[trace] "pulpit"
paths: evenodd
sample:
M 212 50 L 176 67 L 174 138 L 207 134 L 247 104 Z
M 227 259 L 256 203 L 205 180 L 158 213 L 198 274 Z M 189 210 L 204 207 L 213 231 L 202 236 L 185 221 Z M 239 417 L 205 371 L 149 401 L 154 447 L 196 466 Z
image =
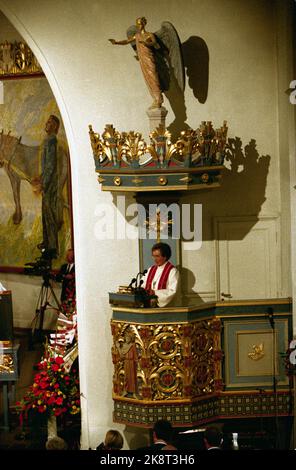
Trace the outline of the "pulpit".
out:
M 158 419 L 168 419 L 176 426 L 191 426 L 226 418 L 247 418 L 259 416 L 288 416 L 291 412 L 291 395 L 282 354 L 287 350 L 291 331 L 291 298 L 207 303 L 191 307 L 157 308 L 136 308 L 113 306 L 111 325 L 113 339 L 112 354 L 114 369 L 113 382 L 114 422 L 150 428 Z M 274 324 L 273 328 L 270 319 L 271 311 Z

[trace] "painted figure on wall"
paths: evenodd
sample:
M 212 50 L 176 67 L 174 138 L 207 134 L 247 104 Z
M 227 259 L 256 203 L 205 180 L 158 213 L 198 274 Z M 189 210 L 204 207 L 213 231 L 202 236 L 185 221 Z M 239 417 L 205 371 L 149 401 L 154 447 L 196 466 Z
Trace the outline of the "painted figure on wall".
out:
M 163 102 L 163 97 L 162 93 L 169 90 L 171 80 L 176 80 L 181 90 L 184 90 L 184 69 L 180 41 L 177 32 L 172 24 L 168 22 L 163 22 L 160 30 L 155 33 L 146 31 L 145 28 L 147 21 L 145 17 L 141 17 L 136 19 L 136 24 L 131 26 L 127 31 L 128 39 L 119 41 L 112 39 L 108 40 L 114 45 L 124 45 L 131 44 L 137 54 L 135 59 L 139 60 L 144 79 L 153 100 L 151 108 L 160 108 Z
M 17 137 L 10 135 L 10 133 L 5 134 L 2 129 L 0 135 L 0 167 L 4 168 L 10 180 L 15 206 L 15 210 L 13 216 L 13 221 L 17 226 L 21 222 L 23 217 L 20 196 L 20 185 L 22 180 L 27 181 L 31 184 L 35 193 L 41 192 L 41 181 L 38 175 L 40 146 L 30 146 L 26 145 L 21 142 L 21 137 Z M 57 213 L 61 214 L 60 199 L 59 195 L 65 183 L 67 175 L 67 163 L 65 160 L 65 151 L 61 158 L 64 161 L 63 166 L 65 167 L 57 179 L 58 184 L 57 193 Z M 50 117 L 46 124 L 50 128 L 53 121 Z M 59 221 L 58 226 L 60 227 L 62 222 L 59 215 Z M 57 166 L 57 156 L 55 156 L 52 161 L 55 161 Z M 59 121 L 57 117 L 53 117 L 58 121 Z M 45 161 L 45 157 L 41 158 Z M 55 144 L 55 149 L 58 147 Z M 45 171 L 48 175 L 48 170 Z
M 57 150 L 57 134 L 59 129 L 60 123 L 59 119 L 55 115 L 51 115 L 47 121 L 45 127 L 45 129 L 47 136 L 43 143 L 42 162 L 41 161 L 42 171 L 40 181 L 41 181 L 42 203 L 42 216 L 43 238 L 42 245 L 46 250 L 50 250 L 54 257 L 56 257 L 58 250 L 58 233 L 60 222 L 58 219 L 58 210 L 57 206 L 58 202 L 58 172 L 57 161 L 58 157 Z
M 116 346 L 121 358 L 124 360 L 124 372 L 125 376 L 124 391 L 124 395 L 130 397 L 137 398 L 137 366 L 138 358 L 135 340 L 135 336 L 133 332 L 129 330 L 126 330 L 124 342 L 116 342 Z
M 57 269 L 63 261 L 67 250 L 72 244 L 71 237 L 71 217 L 68 188 L 66 184 L 69 172 L 69 157 L 66 136 L 55 100 L 45 78 L 36 78 L 31 80 L 9 80 L 4 82 L 5 101 L 0 110 L 0 118 L 3 129 L 0 133 L 0 223 L 1 236 L 0 267 L 22 267 L 27 262 L 40 255 L 39 245 L 56 253 L 58 256 L 52 268 Z M 44 140 L 44 130 L 47 134 Z

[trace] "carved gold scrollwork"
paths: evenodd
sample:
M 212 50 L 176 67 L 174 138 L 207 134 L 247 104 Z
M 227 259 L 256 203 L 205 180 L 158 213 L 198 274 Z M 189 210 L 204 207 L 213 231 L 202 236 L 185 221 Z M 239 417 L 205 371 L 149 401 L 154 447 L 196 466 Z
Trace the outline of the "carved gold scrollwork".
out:
M 112 124 L 107 124 L 104 131 L 102 135 L 102 147 L 104 152 L 108 158 L 113 164 L 115 166 L 119 165 L 121 158 L 121 151 L 122 141 L 120 133 L 114 128 Z
M 112 124 L 107 124 L 101 138 L 99 134 L 94 132 L 91 125 L 89 127 L 89 134 L 94 157 L 99 166 L 103 164 L 117 167 L 121 166 L 123 161 L 123 166 L 130 166 L 134 168 L 139 168 L 148 164 L 150 167 L 168 169 L 173 157 L 175 165 L 187 167 L 206 165 L 222 165 L 224 158 L 228 128 L 225 120 L 222 127 L 215 130 L 212 125 L 211 121 L 205 122 L 204 120 L 197 130 L 189 129 L 182 131 L 175 144 L 171 142 L 171 133 L 162 125 L 158 126 L 150 135 L 150 143 L 148 147 L 141 133 L 133 131 L 127 132 L 119 132 L 114 128 Z M 142 159 L 145 154 L 150 158 Z M 105 160 L 106 156 L 108 159 L 107 163 Z
M 176 151 L 176 147 L 171 141 L 171 134 L 163 125 L 159 125 L 150 135 L 151 144 L 147 147 L 147 151 L 152 155 L 153 160 L 157 162 L 157 166 L 161 167 L 167 167 L 170 160 L 172 156 Z
M 173 332 L 168 332 L 166 331 L 156 335 L 154 340 L 150 342 L 149 348 L 153 348 L 154 352 L 159 358 L 164 359 L 171 359 L 179 353 L 180 355 L 180 348 L 181 342 L 176 336 Z
M 98 162 L 99 164 L 102 163 L 107 156 L 104 146 L 101 140 L 100 141 L 100 136 L 99 134 L 94 132 L 92 127 L 93 126 L 89 125 L 89 134 L 92 148 L 94 157 Z
M 15 372 L 15 370 L 13 356 L 12 354 L 1 354 L 0 357 L 0 374 L 14 374 Z
M 155 393 L 155 399 L 166 399 L 170 397 L 176 397 L 181 396 L 182 390 L 182 373 L 175 368 L 169 365 L 163 365 L 155 372 L 151 374 L 152 387 Z
M 38 75 L 44 74 L 36 58 L 27 44 L 23 42 L 18 42 L 10 43 L 6 41 L 0 44 L 0 78 L 15 76 Z
M 195 321 L 189 324 L 143 325 L 131 325 L 124 322 L 111 322 L 114 345 L 125 342 L 126 332 L 131 327 L 133 332 L 133 339 L 137 352 L 137 399 L 156 401 L 159 400 L 186 399 L 212 393 L 223 388 L 222 377 L 222 363 L 223 355 L 220 342 L 221 324 L 220 320 L 214 320 Z M 126 380 L 126 368 L 117 348 L 113 345 L 112 354 L 114 366 L 113 389 L 115 396 L 132 397 L 125 394 Z
M 176 151 L 179 157 L 180 157 L 188 159 L 188 163 L 190 167 L 192 155 L 196 154 L 197 148 L 197 132 L 191 129 L 187 129 L 189 130 L 182 131 L 181 134 L 180 138 L 177 140 L 176 145 Z
M 142 137 L 142 134 L 137 132 L 132 131 L 128 133 L 122 132 L 122 144 L 120 152 L 120 157 L 124 159 L 131 164 L 134 163 L 139 163 L 140 157 L 144 155 L 146 151 L 146 144 Z
M 228 129 L 225 121 L 223 122 L 223 126 L 219 129 L 215 130 L 212 125 L 212 121 L 203 121 L 200 126 L 197 130 L 197 140 L 198 144 L 197 146 L 200 159 L 204 159 L 206 164 L 211 161 L 214 161 L 219 164 L 223 161 L 223 156 L 225 149 Z

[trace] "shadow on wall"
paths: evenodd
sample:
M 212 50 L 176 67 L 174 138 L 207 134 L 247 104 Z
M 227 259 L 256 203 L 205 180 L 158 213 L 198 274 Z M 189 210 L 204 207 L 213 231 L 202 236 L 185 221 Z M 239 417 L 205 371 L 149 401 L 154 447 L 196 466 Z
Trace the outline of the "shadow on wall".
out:
M 191 88 L 196 99 L 201 103 L 205 103 L 207 98 L 209 77 L 209 53 L 208 48 L 205 42 L 201 37 L 193 36 L 182 44 L 182 51 L 185 70 L 188 80 L 189 87 Z M 168 130 L 171 132 L 173 141 L 177 139 L 181 131 L 191 128 L 186 122 L 187 118 L 184 92 L 179 87 L 176 81 L 173 80 L 170 85 L 170 89 L 165 94 L 170 104 L 175 116 L 174 121 L 168 126 Z
M 192 288 L 199 284 L 198 280 L 193 272 L 187 268 L 181 266 L 177 266 L 180 273 L 181 285 L 181 292 L 182 296 L 180 305 L 184 306 L 188 306 L 194 304 L 200 304 L 205 303 L 198 293 Z
M 203 204 L 203 228 L 202 241 L 214 240 L 212 221 L 212 216 L 226 217 L 246 215 L 244 216 L 252 216 L 252 220 L 244 225 L 245 231 L 242 236 L 248 233 L 257 221 L 257 217 L 265 200 L 266 185 L 270 162 L 270 155 L 260 156 L 256 146 L 256 139 L 251 139 L 245 147 L 240 137 L 228 139 L 228 149 L 225 161 L 226 167 L 223 173 L 222 186 L 218 189 L 219 193 L 213 190 L 189 194 L 183 196 L 182 202 L 191 201 Z M 190 36 L 182 45 L 182 50 L 184 65 L 189 86 L 192 90 L 194 96 L 202 105 L 206 102 L 208 94 L 209 74 L 209 52 L 206 42 L 198 36 Z M 168 127 L 172 135 L 172 141 L 176 140 L 182 130 L 191 128 L 186 122 L 187 118 L 184 92 L 182 92 L 175 83 L 171 83 L 170 90 L 166 94 L 176 118 Z M 192 208 L 191 221 L 193 221 L 193 206 Z
M 221 187 L 216 190 L 211 190 L 187 195 L 182 198 L 182 203 L 197 203 L 202 204 L 203 230 L 202 240 L 207 241 L 215 239 L 212 221 L 212 217 L 229 217 L 252 216 L 244 225 L 244 229 L 240 233 L 241 240 L 248 233 L 256 223 L 262 206 L 266 199 L 265 195 L 267 180 L 271 157 L 268 155 L 259 155 L 256 145 L 256 139 L 251 139 L 248 144 L 243 147 L 241 138 L 237 137 L 228 140 L 228 147 L 223 174 Z M 229 234 L 228 240 L 237 239 L 237 233 L 233 234 Z M 191 206 L 191 224 L 194 219 L 193 208 Z

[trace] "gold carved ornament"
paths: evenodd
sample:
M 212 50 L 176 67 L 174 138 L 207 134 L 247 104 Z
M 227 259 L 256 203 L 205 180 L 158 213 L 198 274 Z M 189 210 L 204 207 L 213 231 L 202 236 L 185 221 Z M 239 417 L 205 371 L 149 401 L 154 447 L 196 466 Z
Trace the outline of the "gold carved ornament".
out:
M 215 349 L 220 347 L 220 330 L 216 320 L 196 322 L 186 325 L 171 324 L 161 325 L 128 325 L 123 322 L 111 321 L 113 340 L 112 354 L 114 366 L 113 385 L 113 397 L 137 398 L 141 400 L 155 401 L 164 400 L 182 400 L 213 393 L 222 387 L 221 369 L 222 355 L 221 349 Z M 124 359 L 119 355 L 117 343 L 123 342 L 125 337 L 127 328 L 131 328 L 134 336 L 134 341 L 137 351 L 137 390 L 134 397 L 128 396 L 125 389 L 126 380 Z M 215 362 L 219 362 L 220 366 L 216 366 Z
M 264 343 L 262 343 L 258 345 L 252 345 L 252 350 L 249 354 L 248 352 L 248 357 L 252 360 L 257 361 L 261 359 L 265 356 L 264 347 Z
M 156 239 L 158 244 L 161 240 L 161 236 L 162 232 L 165 232 L 165 236 L 168 234 L 166 233 L 173 224 L 173 222 L 172 218 L 169 218 L 165 216 L 167 215 L 161 213 L 160 209 L 157 209 L 154 217 L 150 219 L 150 213 L 148 220 L 145 221 L 145 224 L 148 230 L 152 230 L 157 233 L 156 234 Z
M 0 357 L 0 375 L 9 373 L 10 374 L 14 374 L 15 372 L 15 370 L 13 356 L 12 354 L 1 354 Z
M 21 76 L 44 75 L 42 70 L 36 58 L 31 50 L 27 44 L 23 42 L 15 42 L 11 43 L 6 41 L 0 44 L 0 78 L 4 79 L 15 76 Z
M 115 129 L 112 124 L 107 124 L 104 131 L 101 136 L 93 131 L 92 125 L 89 125 L 89 135 L 95 161 L 97 162 L 99 168 L 113 166 L 118 168 L 122 166 L 130 166 L 135 168 L 144 166 L 152 161 L 157 168 L 167 168 L 173 159 L 176 165 L 190 167 L 198 164 L 217 165 L 222 165 L 226 146 L 228 128 L 225 120 L 222 127 L 218 129 L 213 128 L 211 121 L 204 122 L 195 130 L 191 129 L 183 130 L 175 143 L 171 143 L 171 134 L 161 123 L 150 135 L 150 143 L 148 146 L 140 133 L 135 131 L 125 132 L 120 132 Z M 165 177 L 159 177 L 164 179 L 158 184 L 166 185 Z M 142 158 L 145 154 L 147 157 L 143 163 Z

